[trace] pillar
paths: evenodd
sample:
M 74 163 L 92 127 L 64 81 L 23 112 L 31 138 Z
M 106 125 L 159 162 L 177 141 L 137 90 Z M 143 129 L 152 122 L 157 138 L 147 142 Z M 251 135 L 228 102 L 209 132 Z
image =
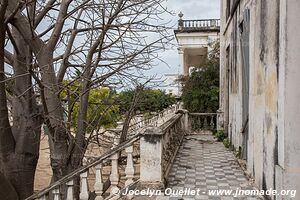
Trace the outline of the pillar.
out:
M 140 157 L 141 161 L 140 168 L 140 182 L 141 186 L 157 188 L 163 188 L 164 186 L 164 182 L 162 164 L 162 154 L 163 148 L 162 143 L 163 133 L 160 128 L 156 127 L 148 127 L 145 131 L 141 138 L 140 143 Z

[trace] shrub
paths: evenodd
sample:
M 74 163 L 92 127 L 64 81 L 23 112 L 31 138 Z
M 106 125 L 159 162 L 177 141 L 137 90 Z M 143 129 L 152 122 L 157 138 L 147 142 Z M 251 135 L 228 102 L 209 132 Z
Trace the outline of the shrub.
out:
M 215 137 L 216 137 L 218 141 L 222 142 L 226 137 L 224 130 L 218 130 L 215 135 Z
M 224 146 L 227 148 L 231 147 L 230 146 L 230 142 L 228 138 L 225 138 L 223 141 Z

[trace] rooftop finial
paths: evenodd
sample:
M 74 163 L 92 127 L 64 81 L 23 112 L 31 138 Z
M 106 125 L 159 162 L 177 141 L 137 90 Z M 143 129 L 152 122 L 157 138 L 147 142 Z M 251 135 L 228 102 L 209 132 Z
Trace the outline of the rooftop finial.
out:
M 184 16 L 182 12 L 180 10 L 180 13 L 178 15 L 181 20 L 183 16 Z

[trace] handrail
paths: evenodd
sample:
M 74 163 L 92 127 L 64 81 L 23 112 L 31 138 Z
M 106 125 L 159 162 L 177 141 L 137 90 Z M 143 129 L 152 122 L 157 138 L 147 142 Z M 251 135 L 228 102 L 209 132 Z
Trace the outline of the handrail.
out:
M 130 125 L 129 128 L 131 128 L 141 123 L 146 122 L 152 119 L 156 119 L 154 118 L 159 117 L 162 115 L 163 115 L 166 110 L 171 109 L 173 108 L 177 110 L 178 108 L 179 110 L 180 105 L 179 101 L 178 103 L 172 105 L 166 108 L 165 109 L 160 111 L 154 115 L 149 118 L 145 118 Z
M 182 115 L 182 113 L 179 113 L 177 114 L 171 118 L 166 122 L 159 127 L 163 132 L 164 132 L 174 125 L 177 121 Z
M 189 113 L 189 115 L 196 116 L 200 116 L 213 115 L 217 115 L 217 113 Z
M 62 184 L 66 183 L 76 176 L 78 176 L 82 173 L 86 171 L 90 168 L 95 166 L 98 164 L 99 164 L 118 152 L 129 146 L 140 138 L 141 134 L 138 134 L 124 142 L 117 146 L 113 149 L 109 151 L 93 161 L 92 161 L 86 165 L 79 168 L 70 173 L 59 180 L 51 184 L 51 185 L 37 193 L 32 195 L 24 200 L 33 200 L 37 198 L 39 198 L 47 194 L 54 189 L 58 187 Z

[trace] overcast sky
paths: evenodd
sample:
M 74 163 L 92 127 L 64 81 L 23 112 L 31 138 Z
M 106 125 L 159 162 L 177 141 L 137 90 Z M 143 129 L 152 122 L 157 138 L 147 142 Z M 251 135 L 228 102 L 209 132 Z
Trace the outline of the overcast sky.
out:
M 172 20 L 172 24 L 177 26 L 178 14 L 181 10 L 184 15 L 183 19 L 201 19 L 216 18 L 220 18 L 220 0 L 168 0 L 166 6 L 177 14 L 174 16 L 168 16 L 169 20 Z M 160 75 L 165 74 L 173 74 L 178 72 L 179 60 L 178 52 L 175 46 L 174 48 L 165 52 L 161 54 L 163 59 L 170 67 L 167 66 L 163 63 L 158 64 L 160 65 L 154 67 L 150 72 L 152 74 L 156 74 Z M 173 42 L 176 43 L 175 39 Z

